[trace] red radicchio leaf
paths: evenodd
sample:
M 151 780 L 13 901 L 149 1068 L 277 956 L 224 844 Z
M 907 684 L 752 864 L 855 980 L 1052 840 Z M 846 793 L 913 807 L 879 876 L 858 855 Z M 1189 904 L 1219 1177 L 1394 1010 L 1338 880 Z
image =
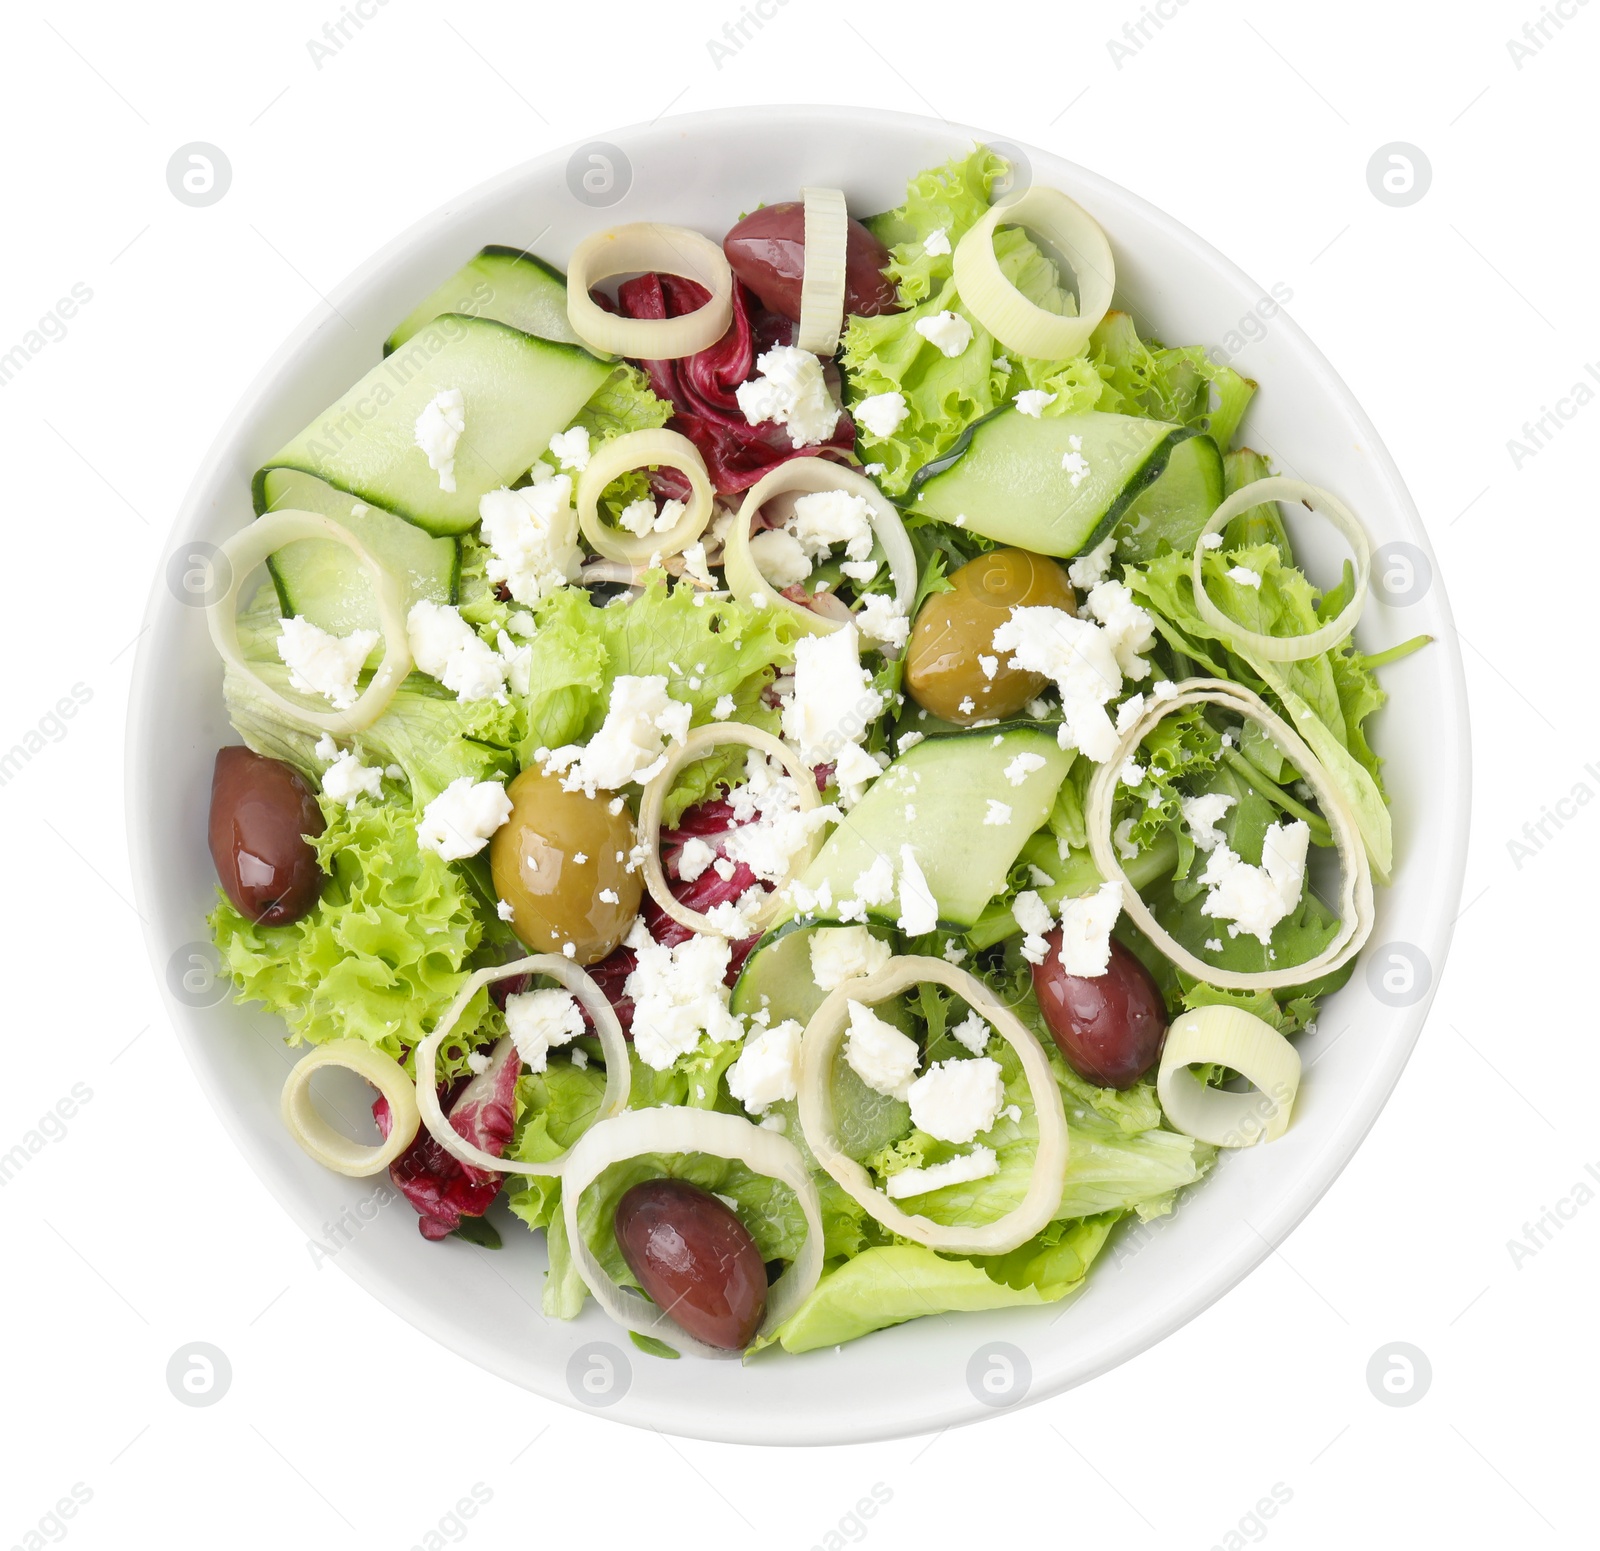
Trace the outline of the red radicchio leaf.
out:
M 425 1239 L 438 1240 L 452 1233 L 463 1217 L 481 1217 L 498 1194 L 504 1177 L 463 1163 L 442 1147 L 424 1127 L 410 1147 L 390 1166 L 390 1178 L 419 1214 L 419 1229 Z M 453 1129 L 466 1141 L 497 1157 L 511 1141 L 515 1120 L 515 1089 L 522 1065 L 510 1037 L 503 1037 L 492 1047 L 486 1069 L 455 1085 L 453 1092 L 441 1092 L 441 1104 Z M 387 1101 L 380 1097 L 372 1107 L 381 1134 L 388 1136 L 391 1122 Z

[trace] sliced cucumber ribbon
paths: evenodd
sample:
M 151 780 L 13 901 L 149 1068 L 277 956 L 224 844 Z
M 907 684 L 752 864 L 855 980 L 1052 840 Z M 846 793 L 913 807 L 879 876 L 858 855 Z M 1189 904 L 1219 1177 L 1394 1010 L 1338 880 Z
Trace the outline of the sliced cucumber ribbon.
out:
M 536 1163 L 494 1156 L 469 1143 L 451 1125 L 440 1105 L 436 1083 L 437 1053 L 442 1043 L 452 1033 L 469 1003 L 483 986 L 525 974 L 550 977 L 574 995 L 592 1017 L 606 1060 L 606 1085 L 598 1116 L 602 1120 L 626 1109 L 631 1086 L 628 1046 L 615 1012 L 597 984 L 583 969 L 561 955 L 537 955 L 476 971 L 467 979 L 454 1002 L 415 1051 L 414 1106 L 432 1138 L 459 1161 L 483 1170 L 521 1176 L 560 1176 L 571 1149 L 554 1159 Z
M 1248 991 L 1271 990 L 1308 983 L 1343 966 L 1357 954 L 1371 933 L 1374 919 L 1372 871 L 1359 823 L 1326 769 L 1300 736 L 1258 696 L 1244 686 L 1222 680 L 1197 678 L 1178 683 L 1175 694 L 1151 702 L 1122 734 L 1112 755 L 1095 770 L 1089 787 L 1085 817 L 1090 854 L 1103 879 L 1121 884 L 1125 912 L 1169 961 L 1188 975 L 1218 987 Z M 1112 814 L 1121 772 L 1145 735 L 1167 716 L 1187 706 L 1217 704 L 1258 725 L 1312 789 L 1327 820 L 1340 863 L 1340 927 L 1323 952 L 1299 964 L 1257 972 L 1229 971 L 1207 963 L 1188 951 L 1160 925 L 1126 875 L 1112 839 Z
M 1294 1046 L 1267 1022 L 1240 1008 L 1213 1004 L 1181 1014 L 1169 1027 L 1159 1068 L 1156 1090 L 1166 1117 L 1179 1131 L 1219 1147 L 1243 1147 L 1278 1138 L 1288 1127 L 1301 1076 L 1302 1062 Z M 1231 1092 L 1204 1085 L 1189 1068 L 1210 1063 L 1232 1069 L 1252 1083 L 1256 1092 Z
M 227 665 L 253 681 L 256 693 L 286 719 L 298 725 L 346 739 L 368 728 L 380 717 L 412 666 L 406 623 L 406 584 L 388 570 L 348 527 L 316 513 L 287 509 L 263 514 L 221 546 L 221 556 L 231 570 L 227 592 L 207 607 L 206 616 L 213 643 Z M 307 539 L 336 541 L 353 552 L 367 572 L 375 594 L 384 644 L 384 657 L 362 694 L 347 710 L 321 712 L 286 697 L 264 682 L 244 656 L 238 638 L 237 599 L 244 582 L 273 553 L 291 543 Z
M 795 341 L 799 348 L 825 358 L 835 355 L 844 322 L 849 219 L 844 192 L 828 188 L 806 188 L 801 191 L 804 204 L 804 259 L 799 330 Z
M 734 1114 L 684 1107 L 655 1107 L 623 1112 L 595 1122 L 570 1150 L 562 1177 L 562 1208 L 569 1247 L 580 1276 L 603 1310 L 623 1328 L 665 1340 L 676 1349 L 707 1358 L 738 1358 L 739 1352 L 707 1345 L 690 1336 L 664 1310 L 638 1292 L 616 1285 L 585 1240 L 579 1213 L 582 1194 L 610 1166 L 644 1154 L 705 1154 L 737 1162 L 788 1187 L 795 1195 L 806 1221 L 807 1235 L 797 1257 L 768 1289 L 767 1307 L 758 1336 L 776 1329 L 804 1302 L 819 1281 L 823 1260 L 823 1234 L 819 1193 L 800 1151 L 786 1138 Z
M 402 1155 L 416 1138 L 420 1122 L 415 1085 L 395 1059 L 361 1040 L 344 1037 L 315 1047 L 291 1069 L 282 1091 L 280 1112 L 287 1131 L 305 1152 L 324 1167 L 347 1176 L 362 1177 L 381 1172 Z M 341 1134 L 317 1111 L 311 1100 L 311 1079 L 317 1071 L 332 1067 L 346 1069 L 373 1085 L 388 1103 L 391 1129 L 382 1143 L 375 1146 L 357 1142 Z
M 605 443 L 593 452 L 587 466 L 578 477 L 577 504 L 580 530 L 593 549 L 604 558 L 642 569 L 654 558 L 678 554 L 701 537 L 712 516 L 714 497 L 704 459 L 693 443 L 681 434 L 660 427 L 626 433 Z M 691 485 L 691 497 L 683 514 L 670 530 L 638 536 L 621 533 L 605 521 L 599 510 L 600 498 L 608 485 L 625 473 L 663 465 L 681 472 Z
M 1062 361 L 1084 353 L 1091 335 L 1111 307 L 1115 283 L 1115 265 L 1110 245 L 1098 223 L 1077 203 L 1058 190 L 1036 185 L 1018 196 L 997 202 L 958 242 L 953 258 L 954 280 L 963 305 L 1013 355 Z M 1071 317 L 1049 312 L 1025 298 L 1002 271 L 994 250 L 994 234 L 1001 225 L 1022 225 L 1052 245 L 1070 265 L 1077 283 L 1078 313 Z
M 1318 656 L 1332 649 L 1352 633 L 1364 609 L 1369 587 L 1371 556 L 1370 541 L 1360 521 L 1333 494 L 1302 481 L 1275 475 L 1243 486 L 1220 505 L 1196 537 L 1192 563 L 1192 578 L 1198 612 L 1242 655 L 1273 663 L 1295 662 Z M 1348 542 L 1355 560 L 1354 587 L 1351 599 L 1334 619 L 1309 634 L 1282 636 L 1265 634 L 1248 629 L 1218 608 L 1205 589 L 1203 560 L 1208 551 L 1204 539 L 1220 531 L 1237 516 L 1257 506 L 1276 502 L 1303 503 L 1328 521 Z
M 691 356 L 718 343 L 732 320 L 733 275 L 722 247 L 691 228 L 642 221 L 604 230 L 582 241 L 572 255 L 567 272 L 567 310 L 569 323 L 585 344 L 601 351 L 638 360 L 668 360 Z M 665 272 L 695 281 L 711 293 L 707 303 L 693 313 L 666 319 L 633 319 L 606 312 L 589 295 L 597 283 L 622 274 Z
M 659 842 L 665 801 L 681 769 L 718 745 L 740 742 L 780 762 L 796 785 L 801 809 L 809 814 L 822 806 L 814 774 L 785 743 L 763 730 L 743 723 L 730 722 L 704 725 L 691 730 L 683 742 L 671 749 L 662 768 L 643 790 L 637 827 L 639 843 L 644 847 L 643 876 L 650 895 L 671 919 L 696 932 L 726 937 L 727 931 L 708 916 L 684 906 L 670 891 L 660 859 Z M 759 910 L 746 918 L 751 933 L 765 929 L 784 908 L 782 889 L 810 865 L 819 847 L 819 838 L 814 831 L 803 850 L 792 859 L 786 876 L 774 885 Z
M 740 601 L 757 606 L 773 606 L 788 614 L 809 634 L 830 634 L 850 622 L 849 617 L 830 618 L 786 598 L 761 572 L 751 548 L 752 527 L 764 504 L 782 494 L 845 491 L 866 501 L 871 526 L 887 561 L 895 587 L 895 601 L 900 612 L 909 616 L 916 595 L 917 571 L 915 552 L 897 509 L 868 477 L 829 459 L 802 455 L 778 465 L 749 490 L 725 537 L 723 563 L 728 587 Z
M 936 1250 L 960 1254 L 1004 1254 L 1045 1228 L 1060 1205 L 1070 1142 L 1061 1094 L 1044 1051 L 1036 1036 L 977 979 L 940 958 L 898 955 L 873 974 L 847 980 L 830 993 L 808 1023 L 802 1037 L 798 1083 L 799 1116 L 805 1140 L 822 1168 L 878 1222 L 895 1234 Z M 989 1224 L 954 1228 L 904 1210 L 875 1185 L 867 1170 L 844 1150 L 836 1125 L 831 1088 L 834 1065 L 849 1022 L 849 1002 L 875 1005 L 916 985 L 932 982 L 953 992 L 984 1018 L 1019 1055 L 1040 1129 L 1029 1187 L 1017 1207 Z

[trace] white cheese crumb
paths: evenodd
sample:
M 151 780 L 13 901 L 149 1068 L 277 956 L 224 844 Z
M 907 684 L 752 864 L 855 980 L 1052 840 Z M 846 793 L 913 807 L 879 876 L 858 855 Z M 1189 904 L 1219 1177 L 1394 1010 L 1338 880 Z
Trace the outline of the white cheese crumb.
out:
M 813 765 L 832 762 L 846 745 L 859 741 L 883 710 L 883 697 L 871 686 L 871 677 L 860 665 L 858 632 L 852 624 L 826 635 L 804 637 L 795 644 L 794 691 L 782 710 L 782 729 L 785 739 L 797 746 L 804 764 Z
M 982 1055 L 987 1046 L 990 1035 L 990 1025 L 977 1011 L 971 1010 L 961 1022 L 952 1026 L 949 1031 L 954 1039 L 973 1055 Z
M 1097 546 L 1072 562 L 1068 568 L 1069 579 L 1075 587 L 1086 591 L 1093 588 L 1106 578 L 1109 573 L 1115 547 L 1115 533 L 1109 535 Z
M 289 670 L 291 688 L 326 697 L 336 710 L 348 710 L 356 703 L 358 678 L 365 661 L 380 639 L 378 631 L 358 630 L 345 637 L 331 635 L 298 615 L 282 621 L 275 649 Z
M 1220 939 L 1211 938 L 1205 941 L 1204 946 L 1207 951 L 1222 953 L 1224 946 Z
M 951 311 L 945 310 L 935 315 L 919 319 L 914 326 L 916 332 L 948 358 L 958 357 L 968 348 L 974 336 L 970 322 Z
M 1025 960 L 1032 964 L 1043 964 L 1047 953 L 1046 935 L 1054 928 L 1054 921 L 1049 907 L 1035 891 L 1021 891 L 1013 904 L 1013 917 L 1025 934 L 1021 952 Z
M 809 946 L 813 982 L 819 990 L 831 991 L 849 979 L 875 973 L 889 961 L 891 950 L 887 943 L 872 936 L 865 926 L 852 926 L 820 929 L 812 933 Z
M 945 961 L 958 966 L 969 956 L 967 950 L 959 946 L 952 938 L 945 945 L 941 952 L 941 956 Z
M 1057 400 L 1056 394 L 1037 389 L 1026 389 L 1015 394 L 1013 401 L 1019 412 L 1026 416 L 1037 419 L 1041 418 L 1043 409 Z
M 778 346 L 761 355 L 756 364 L 760 375 L 736 389 L 735 397 L 749 425 L 772 422 L 784 426 L 795 449 L 826 442 L 836 428 L 839 412 L 829 393 L 820 360 L 809 352 L 790 346 Z
M 1003 826 L 1010 823 L 1012 815 L 1012 810 L 1011 806 L 995 799 L 988 799 L 984 818 L 982 822 L 984 826 Z
M 434 851 L 446 861 L 453 861 L 476 855 L 511 815 L 512 805 L 503 785 L 496 781 L 473 782 L 469 775 L 453 781 L 425 807 L 417 827 L 418 843 L 422 849 Z
M 533 1073 L 546 1071 L 549 1050 L 569 1043 L 584 1032 L 584 1020 L 575 998 L 566 989 L 556 988 L 513 994 L 507 998 L 505 1008 L 506 1027 L 521 1060 Z
M 1108 881 L 1092 894 L 1063 902 L 1061 914 L 1062 932 L 1060 958 L 1067 974 L 1078 977 L 1094 978 L 1104 974 L 1109 966 L 1111 951 L 1111 931 L 1121 911 L 1122 901 L 1121 885 Z
M 993 1149 L 980 1144 L 973 1147 L 970 1151 L 937 1164 L 900 1170 L 887 1178 L 884 1186 L 885 1194 L 892 1199 L 901 1199 L 928 1193 L 947 1186 L 975 1181 L 994 1175 L 998 1169 L 997 1157 Z
M 473 1051 L 466 1055 L 465 1062 L 469 1070 L 475 1075 L 480 1075 L 487 1070 L 490 1063 L 489 1053 L 482 1051 Z
M 504 922 L 511 922 L 514 918 L 514 907 L 506 901 L 502 899 L 496 902 L 496 912 L 499 919 Z
M 556 459 L 562 469 L 582 473 L 587 467 L 591 456 L 590 433 L 586 427 L 578 425 L 552 436 L 547 449 Z
M 780 591 L 803 583 L 811 574 L 813 566 L 803 547 L 793 534 L 783 529 L 768 529 L 756 534 L 750 541 L 750 553 L 763 579 Z
M 1213 532 L 1205 535 L 1200 541 L 1200 546 L 1210 551 L 1221 547 L 1224 541 L 1223 536 L 1220 532 Z
M 1249 587 L 1259 591 L 1262 584 L 1262 578 L 1259 573 L 1247 567 L 1240 565 L 1236 565 L 1228 570 L 1226 574 L 1229 579 L 1240 585 Z
M 695 882 L 712 863 L 718 853 L 701 837 L 690 837 L 680 848 L 677 860 L 677 869 L 680 879 L 686 882 Z
M 899 605 L 896 599 L 886 594 L 870 594 L 855 615 L 857 625 L 864 639 L 878 642 L 893 651 L 905 646 L 910 630 L 910 621 Z
M 1210 891 L 1202 907 L 1204 915 L 1233 923 L 1229 928 L 1230 935 L 1246 932 L 1268 947 L 1273 928 L 1296 908 L 1300 899 L 1305 876 L 1309 829 L 1303 820 L 1286 824 L 1279 822 L 1269 827 L 1263 839 L 1261 867 L 1248 865 L 1224 843 L 1217 844 L 1199 881 Z
M 731 952 L 728 941 L 718 935 L 698 934 L 672 948 L 655 942 L 639 919 L 630 931 L 625 944 L 635 952 L 637 965 L 624 984 L 624 993 L 634 1001 L 633 1045 L 640 1060 L 656 1070 L 664 1070 L 680 1056 L 695 1048 L 705 1034 L 718 1041 L 740 1037 L 742 1029 L 727 1007 L 727 988 L 723 983 Z
M 909 936 L 918 936 L 935 930 L 938 920 L 938 907 L 911 844 L 903 844 L 900 849 L 901 865 L 898 893 L 900 912 L 896 925 Z
M 723 694 L 716 700 L 711 713 L 713 720 L 724 721 L 731 717 L 735 709 L 735 702 L 732 694 Z
M 865 561 L 871 553 L 874 541 L 870 509 L 864 497 L 842 490 L 824 490 L 805 494 L 795 500 L 792 514 L 784 527 L 799 543 L 810 558 L 816 560 L 826 556 L 834 545 L 843 545 L 850 561 Z
M 748 1113 L 761 1116 L 773 1103 L 795 1099 L 797 1091 L 796 1071 L 803 1025 L 791 1018 L 746 1038 L 740 1055 L 727 1072 L 728 1092 L 743 1104 Z
M 1210 852 L 1224 841 L 1224 836 L 1216 826 L 1236 800 L 1233 796 L 1221 793 L 1208 793 L 1200 796 L 1181 798 L 1180 806 L 1184 822 L 1189 828 L 1195 845 L 1203 852 Z
M 454 493 L 457 489 L 454 475 L 456 450 L 465 428 L 463 393 L 458 388 L 448 388 L 440 391 L 427 403 L 415 421 L 413 433 L 415 443 L 426 455 L 430 468 L 437 473 L 440 490 L 447 493 Z
M 664 765 L 666 740 L 681 744 L 687 736 L 693 708 L 668 696 L 664 675 L 619 675 L 613 682 L 605 720 L 587 746 L 568 745 L 551 752 L 543 764 L 547 773 L 567 772 L 561 783 L 567 791 L 583 790 L 592 795 L 598 789 L 613 790 L 631 782 L 646 783 Z
M 860 801 L 868 783 L 881 775 L 881 767 L 857 744 L 847 744 L 840 751 L 834 765 L 834 780 L 839 792 L 839 802 L 847 810 Z
M 903 394 L 896 390 L 864 397 L 854 408 L 853 416 L 857 424 L 863 426 L 875 438 L 882 440 L 893 436 L 911 412 Z
M 489 581 L 504 584 L 515 602 L 530 606 L 578 577 L 582 562 L 577 516 L 571 504 L 572 482 L 569 476 L 561 475 L 518 489 L 501 488 L 487 492 L 479 500 L 480 536 L 490 549 L 484 573 Z M 514 631 L 528 638 L 536 632 L 532 615 L 519 611 L 507 622 Z
M 321 776 L 322 794 L 330 800 L 347 807 L 361 794 L 376 800 L 381 800 L 383 773 L 382 768 L 365 766 L 352 750 L 340 754 Z
M 1145 699 L 1143 692 L 1136 692 L 1118 706 L 1115 721 L 1116 730 L 1119 736 L 1124 735 L 1144 711 Z
M 505 704 L 506 660 L 482 640 L 454 606 L 422 600 L 412 605 L 407 617 L 407 638 L 416 668 L 454 692 L 461 703 L 493 699 Z
M 912 1087 L 920 1057 L 916 1042 L 881 1018 L 869 1006 L 854 1000 L 847 1000 L 850 1029 L 845 1041 L 844 1054 L 847 1064 L 873 1090 L 890 1097 L 904 1100 Z
M 1014 757 L 1005 767 L 1003 773 L 1006 780 L 1013 787 L 1021 786 L 1028 776 L 1043 768 L 1046 762 L 1043 756 L 1028 752 L 1023 752 Z
M 951 254 L 952 250 L 948 228 L 940 227 L 931 232 L 924 241 L 923 246 L 924 254 L 928 256 L 943 256 Z
M 999 667 L 999 660 L 997 656 L 984 654 L 979 654 L 977 658 L 980 668 L 987 680 L 994 680 Z
M 903 755 L 919 743 L 925 740 L 927 734 L 916 730 L 910 730 L 900 734 L 897 740 L 897 746 L 899 754 Z
M 974 1059 L 953 1058 L 935 1063 L 928 1071 L 911 1083 L 906 1096 L 910 1104 L 913 1124 L 938 1140 L 962 1146 L 992 1127 L 1005 1100 L 1000 1064 L 987 1056 Z

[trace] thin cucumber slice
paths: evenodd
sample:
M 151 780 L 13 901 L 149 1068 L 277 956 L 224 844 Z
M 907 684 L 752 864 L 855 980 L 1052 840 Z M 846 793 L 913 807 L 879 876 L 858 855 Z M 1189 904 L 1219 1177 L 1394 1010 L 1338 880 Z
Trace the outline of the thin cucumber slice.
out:
M 407 583 L 407 606 L 422 600 L 444 603 L 455 601 L 459 574 L 458 543 L 452 538 L 433 538 L 413 524 L 332 487 L 310 475 L 295 470 L 275 469 L 266 472 L 262 487 L 268 510 L 307 510 L 323 514 L 354 531 L 367 550 Z M 267 561 L 285 616 L 300 615 L 323 630 L 342 636 L 359 629 L 382 629 L 371 587 L 360 561 L 343 544 L 304 539 L 279 550 Z
M 975 924 L 993 897 L 1004 890 L 1008 873 L 1029 837 L 1045 822 L 1074 756 L 1059 749 L 1054 732 L 1026 723 L 928 738 L 895 761 L 831 834 L 802 880 L 814 892 L 826 881 L 835 903 L 854 897 L 855 880 L 881 857 L 888 857 L 900 875 L 903 846 L 911 846 L 938 908 L 940 924 L 959 932 Z M 870 918 L 892 924 L 901 913 L 897 901 L 868 909 Z M 1015 764 L 1021 754 L 1035 756 L 1041 763 L 1029 771 Z
M 1091 548 L 1108 533 L 1143 489 L 1159 477 L 1173 448 L 1194 434 L 1186 428 L 1141 418 L 1100 412 L 1036 419 L 1008 406 L 970 428 L 951 454 L 918 472 L 910 502 L 913 511 L 1040 554 L 1067 558 Z
M 568 321 L 566 284 L 563 274 L 534 255 L 512 247 L 486 246 L 415 308 L 392 333 L 384 347 L 385 356 L 391 354 L 437 317 L 450 313 L 494 319 L 542 339 L 573 344 L 582 343 Z
M 565 429 L 615 368 L 577 347 L 543 340 L 493 320 L 447 314 L 425 325 L 407 343 L 372 370 L 258 472 L 254 488 L 257 511 L 266 509 L 265 478 L 273 469 L 288 468 L 312 474 L 370 504 L 380 506 L 435 535 L 455 535 L 476 525 L 480 496 L 520 477 L 546 448 L 552 435 Z M 417 418 L 436 393 L 455 388 L 463 394 L 465 427 L 454 454 L 454 491 L 446 491 L 414 438 Z
M 1197 435 L 1179 443 L 1170 454 L 1161 476 L 1132 502 L 1116 526 L 1118 555 L 1141 564 L 1153 559 L 1163 539 L 1175 552 L 1191 552 L 1202 527 L 1224 498 L 1224 464 L 1216 442 L 1209 435 Z

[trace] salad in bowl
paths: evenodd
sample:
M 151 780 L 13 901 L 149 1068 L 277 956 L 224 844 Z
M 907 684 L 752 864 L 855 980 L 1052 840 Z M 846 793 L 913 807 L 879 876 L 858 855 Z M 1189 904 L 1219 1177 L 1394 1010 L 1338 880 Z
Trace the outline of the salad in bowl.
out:
M 983 146 L 914 177 L 896 209 L 852 212 L 836 188 L 780 189 L 720 235 L 654 222 L 596 228 L 560 270 L 518 248 L 486 247 L 395 325 L 380 362 L 255 473 L 255 518 L 223 545 L 229 586 L 207 609 L 235 742 L 216 753 L 208 831 L 220 891 L 210 930 L 236 994 L 277 1014 L 301 1056 L 282 1090 L 282 1122 L 310 1157 L 345 1176 L 386 1176 L 415 1211 L 421 1241 L 502 1242 L 485 1213 L 547 1238 L 544 1314 L 573 1319 L 591 1298 L 649 1352 L 710 1357 L 807 1352 L 927 1315 L 1056 1303 L 1081 1286 L 1120 1225 L 1159 1218 L 1231 1148 L 1269 1146 L 1292 1124 L 1303 1073 L 1294 1040 L 1354 970 L 1395 850 L 1380 764 L 1364 728 L 1385 699 L 1376 672 L 1427 638 L 1369 657 L 1353 644 L 1372 569 L 1366 529 L 1336 493 L 1279 475 L 1239 434 L 1257 385 L 1197 344 L 1167 346 L 1114 305 L 1116 256 L 1090 211 L 1051 187 L 1006 191 L 1006 161 Z M 1285 506 L 1330 523 L 1351 557 L 1327 589 L 1297 567 Z M 376 1140 L 332 1124 L 312 1087 L 328 1067 L 370 1083 Z

